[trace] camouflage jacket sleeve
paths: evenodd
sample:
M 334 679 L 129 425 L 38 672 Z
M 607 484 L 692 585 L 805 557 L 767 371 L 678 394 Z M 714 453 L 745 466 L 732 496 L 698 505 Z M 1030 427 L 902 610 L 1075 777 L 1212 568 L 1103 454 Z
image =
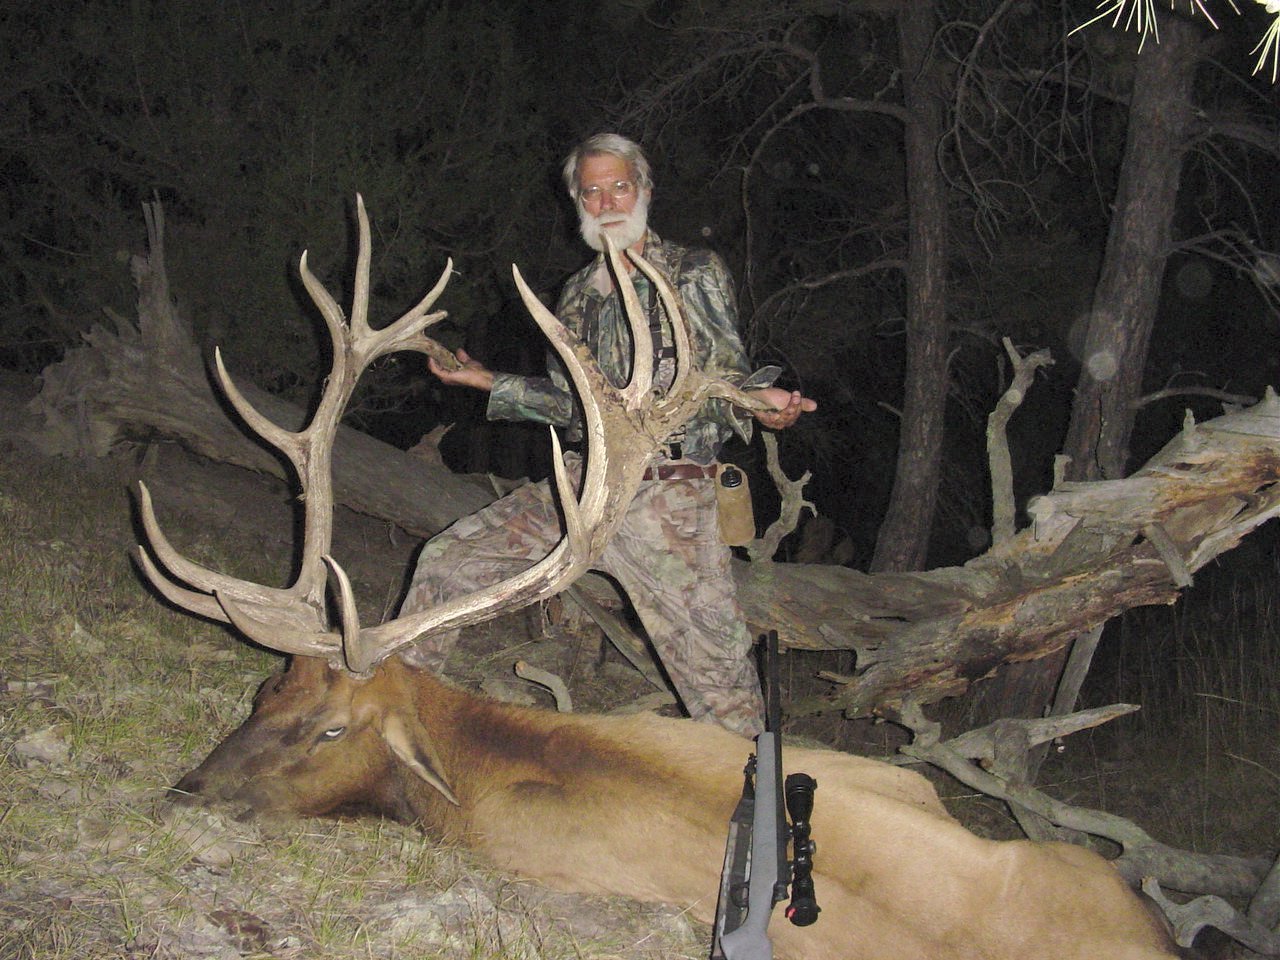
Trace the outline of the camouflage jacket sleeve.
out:
M 689 323 L 697 361 L 704 372 L 747 390 L 770 386 L 782 371 L 776 367 L 766 367 L 753 372 L 750 368 L 738 329 L 738 311 L 730 274 L 720 255 L 708 251 L 691 250 L 684 252 L 684 262 L 678 287 Z M 720 399 L 709 400 L 687 428 L 685 446 L 688 455 L 700 461 L 713 459 L 731 431 L 746 441 L 751 439 L 754 421 L 752 414 Z
M 495 374 L 486 414 L 489 420 L 525 420 L 567 427 L 576 420 L 576 404 L 563 374 L 556 378 L 524 376 L 513 374 Z M 559 358 L 548 358 L 548 365 L 559 364 Z

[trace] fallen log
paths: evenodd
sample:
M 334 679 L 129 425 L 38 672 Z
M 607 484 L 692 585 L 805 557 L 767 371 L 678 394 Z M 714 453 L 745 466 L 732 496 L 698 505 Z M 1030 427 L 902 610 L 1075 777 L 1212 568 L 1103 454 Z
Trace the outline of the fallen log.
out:
M 839 709 L 854 717 L 897 708 L 908 693 L 922 704 L 959 694 L 1003 663 L 1040 658 L 1061 648 L 1078 634 L 1134 606 L 1174 603 L 1196 570 L 1232 548 L 1280 511 L 1280 399 L 1270 390 L 1260 404 L 1198 424 L 1188 419 L 1179 435 L 1133 475 L 1123 480 L 1063 483 L 1028 506 L 1029 526 L 963 566 L 910 574 L 864 574 L 843 568 L 759 564 L 740 570 L 743 601 L 753 622 L 773 625 L 791 648 L 855 650 L 855 673 L 833 679 L 834 692 L 792 706 L 799 712 Z

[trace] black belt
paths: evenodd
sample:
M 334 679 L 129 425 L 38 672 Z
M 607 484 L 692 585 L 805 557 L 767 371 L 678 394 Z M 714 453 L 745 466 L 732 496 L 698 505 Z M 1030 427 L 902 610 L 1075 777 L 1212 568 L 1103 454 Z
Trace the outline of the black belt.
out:
M 717 471 L 717 465 L 713 464 L 705 466 L 693 463 L 685 464 L 665 464 L 648 468 L 643 475 L 642 480 L 700 479 L 705 478 L 715 478 Z

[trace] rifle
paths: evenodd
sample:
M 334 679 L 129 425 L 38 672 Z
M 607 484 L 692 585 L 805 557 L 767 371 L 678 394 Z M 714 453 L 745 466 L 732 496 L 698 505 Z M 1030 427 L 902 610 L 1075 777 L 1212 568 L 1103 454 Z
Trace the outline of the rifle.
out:
M 743 793 L 730 821 L 713 934 L 711 960 L 772 960 L 772 945 L 766 933 L 773 906 L 786 899 L 790 885 L 792 898 L 784 913 L 792 923 L 800 927 L 814 923 L 819 912 L 812 877 L 812 857 L 817 847 L 809 835 L 816 780 L 800 772 L 782 778 L 777 633 L 772 630 L 763 638 L 766 728 L 756 739 L 756 748 L 745 766 Z M 789 839 L 794 849 L 794 860 L 786 857 Z

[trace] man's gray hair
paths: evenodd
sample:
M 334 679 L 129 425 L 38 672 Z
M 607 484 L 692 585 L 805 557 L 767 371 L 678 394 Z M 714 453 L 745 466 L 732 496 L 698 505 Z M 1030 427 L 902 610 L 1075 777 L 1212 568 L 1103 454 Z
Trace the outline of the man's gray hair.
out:
M 651 167 L 639 144 L 618 134 L 610 133 L 601 133 L 588 138 L 573 149 L 566 160 L 563 169 L 563 178 L 571 199 L 577 200 L 579 166 L 585 157 L 606 154 L 615 156 L 626 162 L 632 171 L 638 189 L 653 189 Z

